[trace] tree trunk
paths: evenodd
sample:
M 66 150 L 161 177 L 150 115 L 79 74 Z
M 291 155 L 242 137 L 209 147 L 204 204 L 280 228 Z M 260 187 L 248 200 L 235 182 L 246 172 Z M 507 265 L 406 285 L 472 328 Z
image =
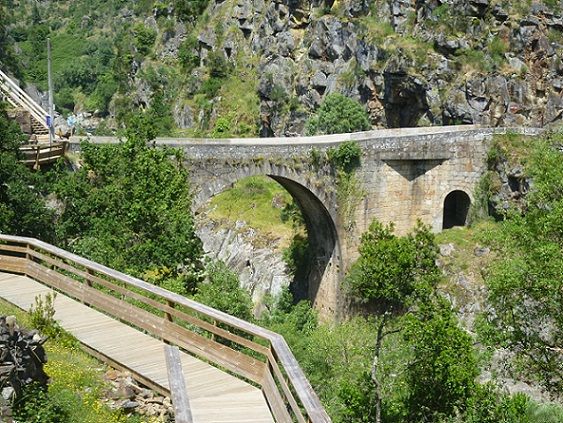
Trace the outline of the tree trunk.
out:
M 371 370 L 371 378 L 374 384 L 375 388 L 375 423 L 381 423 L 381 409 L 382 405 L 381 384 L 377 374 L 378 370 L 379 361 L 381 350 L 382 341 L 385 335 L 384 333 L 384 329 L 387 319 L 387 313 L 384 313 L 379 323 L 376 338 L 375 350 Z

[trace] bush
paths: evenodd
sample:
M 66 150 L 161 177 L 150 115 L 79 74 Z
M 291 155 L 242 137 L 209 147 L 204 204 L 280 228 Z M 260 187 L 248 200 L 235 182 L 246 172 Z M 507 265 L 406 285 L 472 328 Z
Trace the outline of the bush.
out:
M 209 0 L 175 0 L 174 5 L 174 9 L 177 17 L 181 20 L 185 22 L 192 22 L 196 20 L 203 12 L 206 8 Z
M 137 50 L 143 57 L 149 54 L 156 40 L 157 35 L 156 31 L 152 29 L 147 27 L 142 23 L 136 23 L 133 27 L 134 40 L 135 46 Z
M 240 287 L 238 276 L 227 268 L 225 264 L 221 262 L 213 262 L 207 266 L 208 280 L 199 285 L 194 299 L 215 308 L 232 315 L 248 321 L 252 320 L 252 310 L 253 308 L 252 301 L 249 295 L 244 289 Z
M 329 161 L 337 170 L 341 170 L 347 173 L 351 172 L 356 168 L 360 166 L 360 162 L 362 151 L 359 145 L 353 141 L 347 141 L 338 145 L 338 148 L 330 148 L 327 152 L 327 156 Z
M 61 401 L 61 398 L 55 398 L 51 397 L 46 389 L 38 385 L 31 385 L 25 389 L 21 399 L 16 402 L 14 409 L 14 417 L 19 421 L 29 423 L 70 423 L 70 417 L 69 404 Z
M 200 62 L 200 57 L 196 54 L 198 43 L 196 36 L 188 36 L 180 45 L 178 53 L 178 58 L 185 71 L 189 73 L 195 68 L 199 66 Z
M 351 99 L 340 94 L 335 93 L 328 95 L 315 115 L 311 117 L 307 124 L 307 131 L 308 135 L 346 133 L 360 131 L 365 131 L 371 129 L 369 118 L 367 113 L 364 109 L 358 102 Z

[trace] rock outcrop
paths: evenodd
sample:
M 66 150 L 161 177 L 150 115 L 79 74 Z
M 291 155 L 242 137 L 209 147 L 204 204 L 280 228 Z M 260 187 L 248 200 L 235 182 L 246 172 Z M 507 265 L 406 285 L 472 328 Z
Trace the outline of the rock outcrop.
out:
M 204 217 L 200 216 L 198 224 L 197 235 L 202 241 L 204 250 L 208 257 L 222 261 L 239 276 L 240 285 L 251 294 L 257 315 L 261 312 L 265 295 L 279 296 L 283 288 L 287 288 L 293 279 L 289 274 L 281 253 L 277 252 L 267 245 L 259 246 L 265 242 L 261 242 L 262 235 L 242 221 L 238 221 L 235 226 L 222 227 L 219 223 Z
M 322 1 L 278 0 L 273 2 L 238 0 L 212 2 L 209 8 L 210 23 L 198 36 L 199 45 L 196 52 L 204 63 L 209 51 L 216 51 L 236 67 L 238 54 L 260 58 L 257 67 L 261 130 L 263 137 L 303 134 L 305 121 L 329 93 L 341 92 L 360 101 L 370 113 L 374 127 L 404 127 L 428 125 L 463 124 L 543 126 L 560 120 L 563 112 L 563 33 L 562 8 L 558 6 L 552 8 L 534 3 L 530 8 L 522 2 L 503 2 L 483 0 L 440 0 L 428 1 L 400 0 L 368 2 L 364 0 Z M 227 35 L 218 38 L 213 16 L 221 16 L 221 32 Z

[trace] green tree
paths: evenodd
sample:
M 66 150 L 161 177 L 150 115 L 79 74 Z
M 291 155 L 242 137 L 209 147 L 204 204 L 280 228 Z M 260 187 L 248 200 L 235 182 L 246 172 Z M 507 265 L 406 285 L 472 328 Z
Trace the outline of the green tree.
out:
M 432 302 L 419 304 L 417 312 L 406 316 L 407 321 L 403 335 L 412 350 L 412 360 L 406 368 L 406 377 L 409 388 L 408 408 L 411 421 L 435 421 L 439 415 L 445 416 L 452 415 L 456 410 L 463 411 L 469 398 L 474 394 L 476 384 L 475 379 L 479 373 L 472 339 L 460 326 L 449 302 L 441 297 Z
M 35 187 L 34 175 L 24 165 L 19 162 L 19 147 L 25 139 L 18 126 L 8 118 L 0 103 L 0 233 L 37 237 L 45 241 L 51 241 L 53 236 L 52 225 L 53 212 L 45 207 L 45 203 L 40 193 Z
M 360 103 L 356 101 L 337 93 L 333 93 L 328 95 L 319 109 L 307 122 L 307 131 L 308 135 L 345 133 L 370 130 L 371 127 L 368 115 Z
M 82 144 L 83 166 L 76 172 L 64 173 L 57 178 L 54 189 L 64 208 L 57 227 L 60 243 L 66 248 L 117 269 L 140 276 L 149 270 L 168 269 L 163 273 L 174 277 L 181 277 L 187 289 L 195 289 L 202 252 L 200 240 L 195 236 L 193 218 L 190 211 L 191 199 L 187 172 L 182 164 L 182 158 L 179 151 L 147 147 L 147 141 L 154 138 L 156 132 L 144 114 L 132 118 L 126 132 L 127 140 L 115 145 L 97 145 L 86 143 Z
M 526 160 L 525 171 L 533 180 L 532 188 L 527 196 L 525 214 L 509 213 L 500 230 L 493 238 L 493 244 L 503 258 L 492 265 L 485 276 L 488 290 L 488 301 L 492 308 L 487 320 L 496 330 L 496 335 L 514 351 L 518 359 L 525 362 L 528 369 L 527 376 L 537 379 L 552 392 L 561 392 L 563 388 L 563 350 L 560 343 L 563 338 L 563 278 L 563 191 L 561 182 L 563 178 L 563 162 L 560 147 L 563 136 L 554 134 L 551 139 L 537 140 Z
M 383 343 L 386 337 L 402 330 L 401 323 L 394 317 L 408 311 L 415 305 L 431 301 L 431 297 L 440 275 L 439 270 L 436 265 L 437 249 L 433 236 L 429 229 L 419 222 L 413 232 L 404 237 L 394 236 L 392 223 L 386 226 L 375 220 L 367 232 L 362 235 L 359 251 L 360 255 L 345 281 L 349 291 L 359 303 L 370 303 L 379 314 L 376 324 L 375 345 L 370 376 L 374 385 L 375 409 L 374 421 L 378 423 L 382 421 L 383 388 L 384 383 L 381 378 L 381 358 Z

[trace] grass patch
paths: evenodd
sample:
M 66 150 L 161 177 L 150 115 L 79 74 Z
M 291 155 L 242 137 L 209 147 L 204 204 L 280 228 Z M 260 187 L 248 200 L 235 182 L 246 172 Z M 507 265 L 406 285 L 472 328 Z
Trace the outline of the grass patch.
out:
M 260 108 L 260 103 L 257 92 L 257 78 L 255 72 L 249 69 L 247 72 L 243 72 L 239 75 L 229 77 L 222 85 L 219 92 L 221 97 L 218 116 L 221 116 L 216 120 L 212 134 L 215 137 L 254 137 L 258 135 Z
M 290 202 L 291 198 L 290 194 L 276 182 L 265 176 L 252 176 L 236 182 L 232 188 L 217 195 L 211 200 L 209 217 L 215 220 L 231 223 L 242 220 L 265 235 L 280 240 L 278 245 L 282 248 L 288 245 L 293 235 L 294 231 L 290 222 L 284 223 L 281 218 L 281 207 Z
M 51 338 L 46 342 L 45 347 L 49 361 L 45 366 L 45 370 L 51 379 L 48 390 L 48 402 L 66 417 L 61 423 L 135 423 L 143 421 L 136 416 L 131 417 L 110 409 L 102 401 L 106 387 L 104 376 L 107 367 L 85 353 L 75 346 L 68 345 L 68 342 L 60 342 L 56 339 Z M 21 327 L 32 328 L 29 314 L 0 298 L 0 315 L 15 315 Z M 45 421 L 38 412 L 32 421 L 39 423 Z
M 452 244 L 454 248 L 449 256 L 440 256 L 441 266 L 446 276 L 440 286 L 441 289 L 454 297 L 456 306 L 460 307 L 476 301 L 475 295 L 472 291 L 478 292 L 478 289 L 484 287 L 484 272 L 493 261 L 498 257 L 494 250 L 480 256 L 476 255 L 476 248 L 483 247 L 490 247 L 490 234 L 496 231 L 498 224 L 492 221 L 483 220 L 470 227 L 455 227 L 436 234 L 436 244 Z M 464 288 L 459 282 L 460 275 L 466 277 L 468 283 L 472 285 L 471 289 Z
M 508 133 L 503 135 L 495 135 L 491 148 L 488 155 L 488 163 L 494 163 L 500 160 L 501 156 L 505 158 L 510 166 L 513 166 L 525 164 L 526 159 L 529 155 L 532 148 L 532 144 L 536 141 L 535 137 L 528 136 L 512 133 Z

